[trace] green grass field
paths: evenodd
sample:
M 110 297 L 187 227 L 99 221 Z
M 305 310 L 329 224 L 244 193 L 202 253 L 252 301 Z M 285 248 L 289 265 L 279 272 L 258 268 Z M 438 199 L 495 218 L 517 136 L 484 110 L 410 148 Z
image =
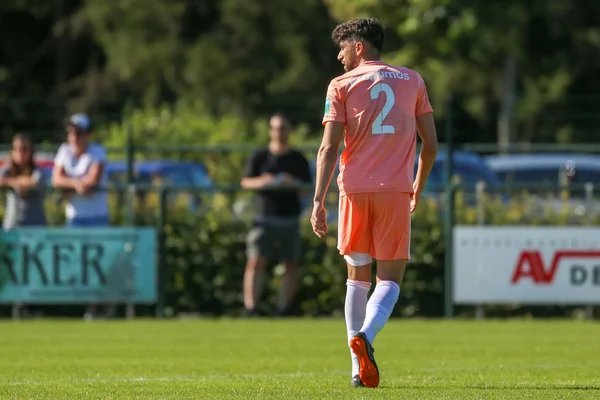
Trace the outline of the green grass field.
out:
M 375 343 L 376 355 L 381 372 L 381 385 L 378 389 L 350 388 L 350 365 L 343 320 L 224 320 L 104 322 L 62 321 L 0 323 L 0 399 L 227 399 L 231 398 L 292 399 L 600 399 L 600 324 L 586 322 L 504 321 L 464 322 L 394 320 L 381 332 Z

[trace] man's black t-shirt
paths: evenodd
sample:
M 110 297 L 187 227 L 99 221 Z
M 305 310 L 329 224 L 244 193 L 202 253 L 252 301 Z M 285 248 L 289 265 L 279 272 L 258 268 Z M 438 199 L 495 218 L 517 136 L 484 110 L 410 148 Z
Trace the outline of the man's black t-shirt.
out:
M 276 175 L 282 173 L 286 173 L 292 176 L 301 182 L 308 184 L 312 182 L 310 168 L 307 160 L 299 151 L 291 150 L 281 154 L 274 154 L 267 148 L 256 151 L 246 165 L 245 177 L 256 177 L 266 173 Z M 257 194 L 258 217 L 273 217 L 294 218 L 299 216 L 301 211 L 300 201 L 300 197 L 297 189 L 281 190 L 274 190 L 266 188 L 259 191 Z

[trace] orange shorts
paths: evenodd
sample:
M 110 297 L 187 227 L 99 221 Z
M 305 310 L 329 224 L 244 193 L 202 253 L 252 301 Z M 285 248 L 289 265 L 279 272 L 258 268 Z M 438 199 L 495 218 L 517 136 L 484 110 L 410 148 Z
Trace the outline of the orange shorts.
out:
M 398 192 L 373 192 L 371 193 L 357 193 L 340 196 L 339 205 L 338 246 L 341 255 L 349 255 L 353 253 L 369 254 L 373 258 L 380 260 L 387 260 L 410 259 L 410 251 L 411 219 L 410 207 L 411 197 L 410 193 Z

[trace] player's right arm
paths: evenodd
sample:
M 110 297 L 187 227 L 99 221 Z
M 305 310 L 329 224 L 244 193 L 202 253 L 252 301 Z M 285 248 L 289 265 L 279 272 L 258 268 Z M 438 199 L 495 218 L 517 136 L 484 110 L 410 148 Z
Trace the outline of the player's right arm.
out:
M 273 182 L 274 178 L 273 174 L 260 174 L 260 152 L 256 152 L 250 159 L 247 164 L 245 169 L 245 173 L 240 183 L 241 187 L 245 189 L 254 190 L 261 189 Z
M 418 164 L 417 173 L 413 187 L 417 199 L 423 190 L 435 162 L 437 156 L 438 144 L 437 136 L 433 114 L 433 110 L 429 101 L 425 84 L 419 75 L 420 85 L 420 92 L 418 97 L 415 111 L 417 127 L 417 131 L 422 143 Z

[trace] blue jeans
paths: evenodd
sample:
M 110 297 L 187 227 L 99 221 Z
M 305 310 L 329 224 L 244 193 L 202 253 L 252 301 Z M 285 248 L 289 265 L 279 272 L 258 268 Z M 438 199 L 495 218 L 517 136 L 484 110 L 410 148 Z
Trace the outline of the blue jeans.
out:
M 67 227 L 101 227 L 110 225 L 110 220 L 108 216 L 102 216 L 98 217 L 76 217 L 72 219 L 67 219 L 66 224 Z

